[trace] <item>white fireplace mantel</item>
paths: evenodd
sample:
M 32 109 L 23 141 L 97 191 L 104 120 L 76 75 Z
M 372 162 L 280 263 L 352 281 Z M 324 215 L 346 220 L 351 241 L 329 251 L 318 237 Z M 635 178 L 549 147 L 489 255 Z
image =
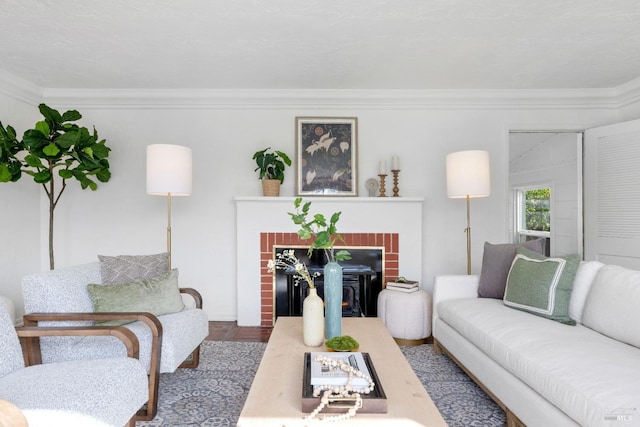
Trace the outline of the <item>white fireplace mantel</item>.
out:
M 340 233 L 398 233 L 400 252 L 400 274 L 406 277 L 420 279 L 422 275 L 422 209 L 425 198 L 415 197 L 305 197 L 303 201 L 311 201 L 310 214 L 321 213 L 328 218 L 335 212 L 342 212 L 337 228 Z M 260 280 L 260 232 L 296 232 L 297 228 L 290 219 L 288 212 L 294 212 L 294 197 L 236 197 L 237 291 L 237 320 L 239 326 L 259 326 L 261 321 Z

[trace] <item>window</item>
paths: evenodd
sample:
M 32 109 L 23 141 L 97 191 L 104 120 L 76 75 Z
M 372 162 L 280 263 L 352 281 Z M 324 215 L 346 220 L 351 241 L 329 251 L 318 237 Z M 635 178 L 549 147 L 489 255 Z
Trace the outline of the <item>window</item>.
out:
M 548 255 L 550 250 L 551 222 L 551 189 L 544 186 L 536 186 L 532 187 L 516 188 L 516 211 L 515 215 L 516 221 L 516 241 L 522 242 L 542 237 L 546 238 L 546 247 L 545 251 Z

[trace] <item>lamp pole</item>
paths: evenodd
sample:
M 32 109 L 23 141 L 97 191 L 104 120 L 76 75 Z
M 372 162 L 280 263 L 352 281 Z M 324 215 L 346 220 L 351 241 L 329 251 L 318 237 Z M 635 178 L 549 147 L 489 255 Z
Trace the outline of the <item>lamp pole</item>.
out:
M 470 213 L 470 198 L 485 197 L 490 195 L 490 161 L 488 152 L 480 150 L 472 150 L 453 153 L 446 155 L 447 194 L 449 198 L 466 198 L 466 208 L 467 226 L 465 229 L 467 244 L 467 274 L 471 275 L 471 236 Z
M 172 262 L 172 256 L 171 247 L 172 249 L 171 240 L 171 192 L 168 192 L 167 195 L 167 233 L 167 242 L 168 264 L 168 269 L 171 270 Z

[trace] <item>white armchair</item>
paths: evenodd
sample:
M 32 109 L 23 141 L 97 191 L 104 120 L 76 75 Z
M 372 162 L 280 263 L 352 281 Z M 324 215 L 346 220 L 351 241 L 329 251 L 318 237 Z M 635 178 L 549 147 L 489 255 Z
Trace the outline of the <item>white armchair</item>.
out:
M 95 420 L 95 424 L 114 426 L 134 426 L 136 414 L 148 400 L 148 381 L 146 371 L 138 359 L 138 340 L 131 331 L 123 327 L 52 327 L 42 328 L 26 327 L 16 330 L 6 307 L 0 303 L 0 390 L 0 400 L 10 402 L 23 412 L 30 427 L 41 427 L 53 425 L 53 419 L 58 419 L 60 425 L 72 425 L 71 419 Z M 124 356 L 97 360 L 85 360 L 25 366 L 19 336 L 26 339 L 43 336 L 61 336 L 65 335 L 86 336 L 92 334 L 114 337 L 124 352 Z M 50 414 L 48 418 L 37 417 L 42 412 Z M 0 425 L 4 425 L 2 421 L 3 414 L 0 410 Z
M 94 313 L 92 300 L 87 289 L 88 284 L 101 284 L 100 263 L 96 262 L 45 272 L 24 277 L 22 283 L 26 314 L 24 318 L 26 326 L 34 325 L 67 324 L 91 324 L 95 321 L 104 321 L 118 319 L 137 320 L 124 326 L 134 332 L 140 343 L 140 359 L 149 374 L 149 402 L 146 414 L 138 420 L 152 420 L 156 413 L 160 372 L 173 372 L 179 367 L 196 367 L 199 360 L 199 346 L 208 334 L 208 318 L 201 308 L 202 301 L 198 292 L 192 289 L 181 289 L 186 299 L 191 300 L 182 311 L 158 316 L 148 313 L 137 312 L 121 313 Z M 32 346 L 39 345 L 44 363 L 81 359 L 93 359 L 122 356 L 123 350 L 109 337 L 44 337 L 37 342 L 33 340 L 28 341 L 27 350 L 30 355 Z

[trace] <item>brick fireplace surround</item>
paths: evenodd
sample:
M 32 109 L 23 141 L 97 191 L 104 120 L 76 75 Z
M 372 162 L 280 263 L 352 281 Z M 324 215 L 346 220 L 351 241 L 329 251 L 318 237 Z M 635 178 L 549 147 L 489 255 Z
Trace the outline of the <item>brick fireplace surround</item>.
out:
M 274 318 L 274 307 L 273 298 L 275 273 L 269 273 L 266 266 L 269 259 L 273 259 L 273 246 L 309 246 L 305 241 L 299 239 L 296 233 L 276 232 L 261 232 L 260 237 L 260 255 L 261 321 L 261 326 L 272 326 Z M 345 241 L 341 246 L 350 247 L 366 246 L 384 248 L 384 269 L 383 273 L 385 280 L 395 280 L 399 274 L 399 233 L 341 233 Z
M 281 246 L 289 245 L 303 247 L 307 245 L 297 240 L 296 229 L 288 214 L 292 209 L 295 197 L 270 197 L 237 196 L 236 200 L 236 282 L 235 295 L 237 299 L 234 316 L 240 326 L 253 326 L 268 325 L 272 323 L 273 309 L 272 297 L 265 297 L 264 291 L 273 289 L 274 277 L 264 269 L 269 258 L 273 256 L 271 247 L 275 244 Z M 407 277 L 421 279 L 424 260 L 422 256 L 422 232 L 424 198 L 416 197 L 313 197 L 312 212 L 342 212 L 339 227 L 340 234 L 347 239 L 345 246 L 352 247 L 357 246 L 382 247 L 386 248 L 385 260 L 389 263 L 383 267 L 386 281 L 400 274 Z M 398 264 L 398 254 L 402 250 L 402 266 Z

